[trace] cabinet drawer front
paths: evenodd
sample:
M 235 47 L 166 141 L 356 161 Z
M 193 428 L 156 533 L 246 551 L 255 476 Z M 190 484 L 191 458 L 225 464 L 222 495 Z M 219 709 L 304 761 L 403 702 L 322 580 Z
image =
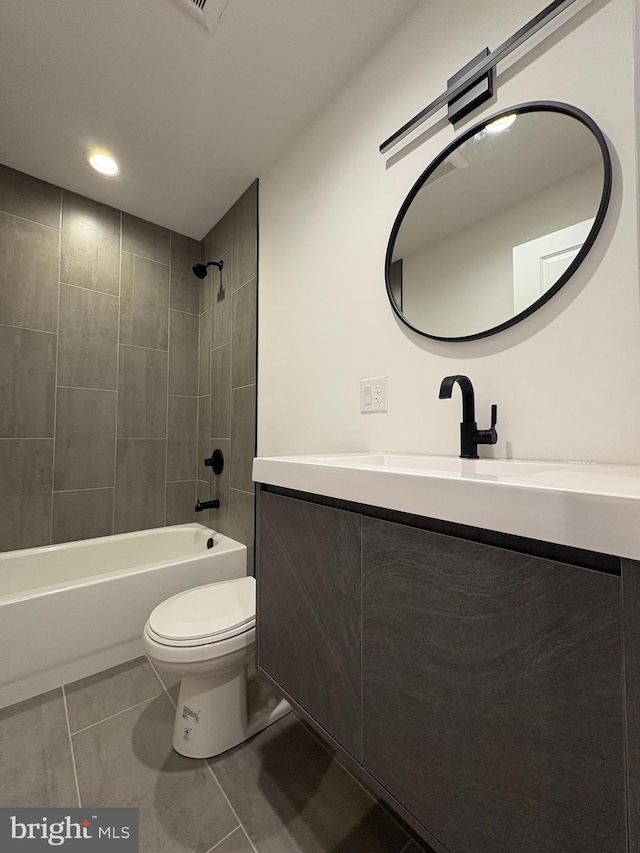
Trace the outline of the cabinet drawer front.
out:
M 363 763 L 382 785 L 454 853 L 620 853 L 626 850 L 623 712 L 621 667 L 620 578 L 392 523 L 363 518 Z
M 361 644 L 360 575 L 361 521 L 359 515 L 263 492 L 260 496 L 260 556 L 258 576 L 258 660 L 261 667 L 274 679 L 321 725 L 356 758 L 361 759 Z

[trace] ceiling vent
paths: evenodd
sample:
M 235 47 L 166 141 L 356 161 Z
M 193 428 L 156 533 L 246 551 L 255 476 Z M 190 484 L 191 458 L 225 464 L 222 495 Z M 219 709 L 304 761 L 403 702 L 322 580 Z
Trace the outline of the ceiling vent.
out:
M 210 33 L 213 33 L 229 0 L 172 0 L 175 4 L 188 13 Z

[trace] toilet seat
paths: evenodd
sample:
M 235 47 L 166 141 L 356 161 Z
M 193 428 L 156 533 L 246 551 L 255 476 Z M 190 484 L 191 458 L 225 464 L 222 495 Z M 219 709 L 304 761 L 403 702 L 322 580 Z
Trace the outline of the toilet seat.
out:
M 173 647 L 197 647 L 219 643 L 251 631 L 255 628 L 255 617 L 256 603 L 255 580 L 252 576 L 210 584 L 179 593 L 164 601 L 154 609 L 146 625 L 146 632 L 150 639 L 161 645 Z

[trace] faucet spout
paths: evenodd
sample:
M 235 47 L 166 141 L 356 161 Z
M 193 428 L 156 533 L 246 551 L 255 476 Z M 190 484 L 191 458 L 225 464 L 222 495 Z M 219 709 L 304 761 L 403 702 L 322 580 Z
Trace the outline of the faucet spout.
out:
M 475 418 L 475 402 L 473 386 L 470 379 L 464 375 L 452 375 L 444 378 L 441 383 L 439 394 L 439 399 L 451 399 L 454 384 L 459 384 L 462 393 L 463 407 L 463 418 L 460 424 L 461 458 L 478 459 L 477 448 L 479 444 L 495 444 L 497 440 L 497 433 L 495 427 L 497 420 L 497 405 L 491 405 L 491 427 L 487 430 L 478 430 Z
M 463 423 L 471 423 L 475 422 L 475 399 L 473 386 L 470 379 L 465 375 L 452 375 L 444 378 L 441 384 L 439 394 L 439 399 L 451 399 L 453 389 L 455 382 L 459 385 L 462 393 L 463 407 Z

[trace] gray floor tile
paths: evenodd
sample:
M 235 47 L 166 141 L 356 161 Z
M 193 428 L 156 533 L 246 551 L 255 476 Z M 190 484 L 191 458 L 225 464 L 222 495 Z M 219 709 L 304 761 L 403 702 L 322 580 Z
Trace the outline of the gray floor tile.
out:
M 65 689 L 71 731 L 75 732 L 161 693 L 163 688 L 146 658 L 141 657 L 113 668 L 67 685 Z
M 165 694 L 74 735 L 73 739 L 82 805 L 100 807 L 137 807 L 140 814 L 140 853 L 205 853 L 237 826 L 237 821 L 205 763 L 180 756 L 172 750 L 171 739 L 175 711 Z
M 407 842 L 407 836 L 398 824 L 369 797 L 291 714 L 250 741 L 210 762 L 216 775 L 256 848 L 262 853 L 401 853 Z
M 251 845 L 241 827 L 238 827 L 233 833 L 214 848 L 210 853 L 254 853 L 254 849 Z
M 58 689 L 0 711 L 0 806 L 5 807 L 74 807 L 78 805 L 73 769 L 73 765 L 62 692 Z

